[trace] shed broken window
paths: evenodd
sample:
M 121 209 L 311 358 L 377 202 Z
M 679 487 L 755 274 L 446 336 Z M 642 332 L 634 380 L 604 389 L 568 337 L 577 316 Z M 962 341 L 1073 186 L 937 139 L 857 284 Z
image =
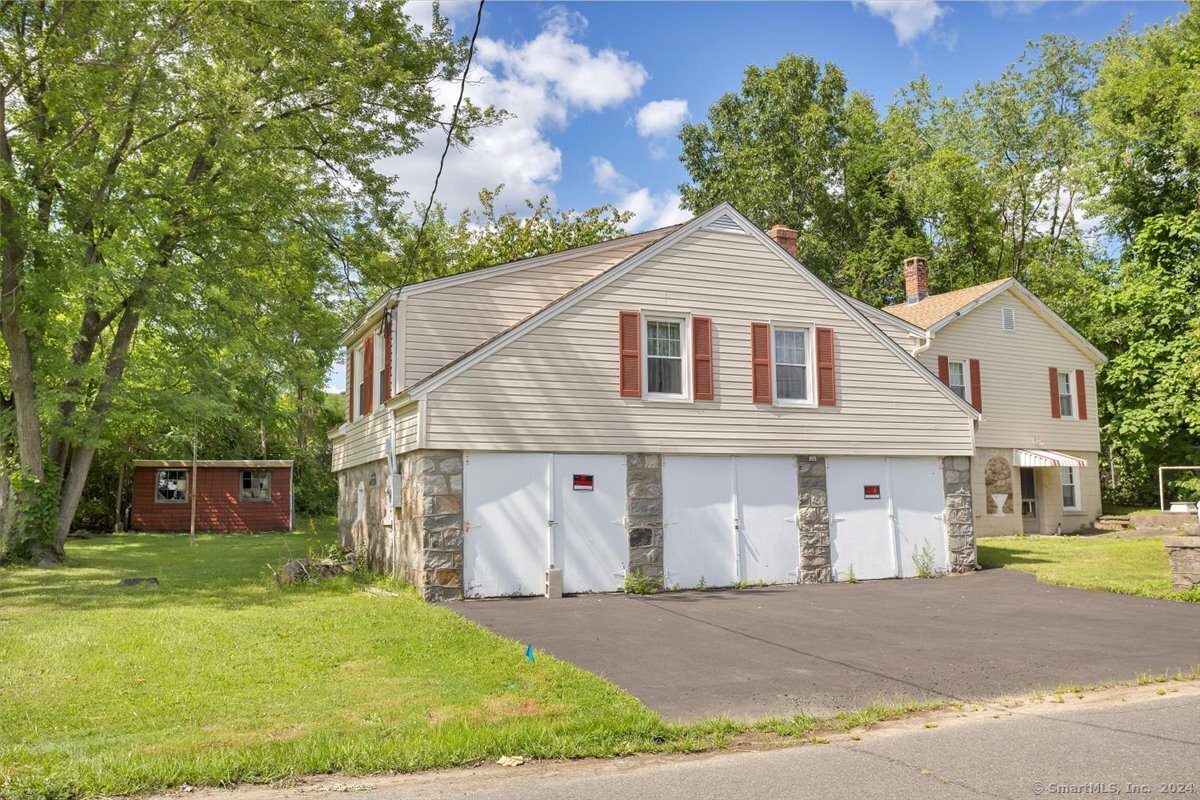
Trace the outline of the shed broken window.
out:
M 243 470 L 242 474 L 240 499 L 244 501 L 269 501 L 271 497 L 271 472 L 267 470 Z
M 188 471 L 166 469 L 157 471 L 156 491 L 155 498 L 156 502 L 186 502 L 188 498 Z

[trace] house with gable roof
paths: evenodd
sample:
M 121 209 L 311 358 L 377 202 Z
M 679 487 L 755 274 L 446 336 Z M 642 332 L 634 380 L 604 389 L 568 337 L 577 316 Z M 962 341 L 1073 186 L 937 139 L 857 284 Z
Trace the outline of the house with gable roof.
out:
M 974 569 L 976 527 L 985 515 L 976 486 L 977 436 L 988 414 L 977 402 L 985 392 L 960 391 L 956 367 L 941 375 L 937 350 L 930 354 L 928 327 L 854 301 L 829 288 L 795 260 L 795 234 L 781 227 L 765 234 L 725 203 L 686 223 L 585 247 L 404 287 L 385 294 L 346 332 L 348 420 L 331 433 L 339 490 L 339 530 L 343 544 L 364 554 L 373 566 L 404 577 L 431 599 L 616 591 L 633 575 L 672 588 L 899 577 Z

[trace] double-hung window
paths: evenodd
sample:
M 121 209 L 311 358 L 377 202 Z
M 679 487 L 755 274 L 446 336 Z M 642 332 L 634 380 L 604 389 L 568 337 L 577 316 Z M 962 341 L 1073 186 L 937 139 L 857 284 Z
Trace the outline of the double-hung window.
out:
M 271 497 L 271 472 L 267 470 L 244 470 L 241 474 L 241 481 L 240 500 L 257 502 L 270 501 Z
M 1073 372 L 1070 370 L 1060 369 L 1057 373 L 1059 406 L 1060 416 L 1063 418 L 1075 418 L 1075 401 L 1072 392 L 1072 378 Z
M 810 380 L 810 334 L 807 328 L 778 328 L 773 328 L 774 397 L 781 402 L 807 403 L 811 401 Z
M 657 318 L 647 315 L 645 325 L 646 357 L 646 393 L 649 398 L 685 398 L 687 394 L 685 347 L 685 324 L 682 318 Z
M 188 498 L 188 471 L 177 469 L 158 470 L 157 476 L 155 502 L 186 502 Z
M 1064 510 L 1076 511 L 1081 509 L 1080 494 L 1078 482 L 1079 473 L 1077 468 L 1072 466 L 1063 466 L 1061 470 L 1062 496 L 1062 505 Z
M 950 389 L 957 395 L 965 401 L 970 402 L 969 391 L 967 381 L 967 375 L 966 362 L 962 361 L 949 360 L 948 365 L 948 384 Z

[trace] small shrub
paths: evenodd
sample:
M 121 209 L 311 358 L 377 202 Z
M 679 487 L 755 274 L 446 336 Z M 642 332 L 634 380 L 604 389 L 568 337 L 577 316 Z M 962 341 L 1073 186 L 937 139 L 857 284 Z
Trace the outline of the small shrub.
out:
M 920 548 L 914 545 L 912 557 L 915 567 L 917 576 L 923 578 L 928 578 L 935 577 L 939 571 L 935 559 L 935 555 L 932 547 L 928 542 L 924 542 Z
M 858 582 L 857 578 L 855 574 L 854 567 L 853 563 L 848 565 L 846 572 L 846 582 L 853 584 Z
M 704 576 L 700 576 L 699 580 L 695 588 L 702 591 L 706 589 L 707 585 L 706 580 Z
M 639 570 L 630 570 L 626 575 L 623 587 L 623 591 L 628 594 L 635 594 L 644 595 L 653 594 L 661 591 L 663 586 L 663 579 L 659 577 L 648 577 Z

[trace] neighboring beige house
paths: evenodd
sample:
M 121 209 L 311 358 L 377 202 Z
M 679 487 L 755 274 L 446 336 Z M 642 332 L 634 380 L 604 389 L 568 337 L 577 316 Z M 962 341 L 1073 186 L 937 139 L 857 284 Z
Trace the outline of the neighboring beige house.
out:
M 662 582 L 666 588 L 876 578 L 973 569 L 975 560 L 970 458 L 975 452 L 979 412 L 908 351 L 909 338 L 880 328 L 860 305 L 830 289 L 794 260 L 794 232 L 779 228 L 766 235 L 726 204 L 683 224 L 583 248 L 405 287 L 384 295 L 346 334 L 349 420 L 331 433 L 340 491 L 339 526 L 343 543 L 365 553 L 375 567 L 399 573 L 430 598 L 615 591 L 631 576 Z
M 937 295 L 928 295 L 928 263 L 916 257 L 905 262 L 907 303 L 886 308 L 871 317 L 899 342 L 905 342 L 919 361 L 983 414 L 976 431 L 971 473 L 976 533 L 980 536 L 1073 531 L 1091 524 L 1100 513 L 1099 428 L 1097 420 L 1095 370 L 1107 358 L 1015 279 L 1003 280 Z

